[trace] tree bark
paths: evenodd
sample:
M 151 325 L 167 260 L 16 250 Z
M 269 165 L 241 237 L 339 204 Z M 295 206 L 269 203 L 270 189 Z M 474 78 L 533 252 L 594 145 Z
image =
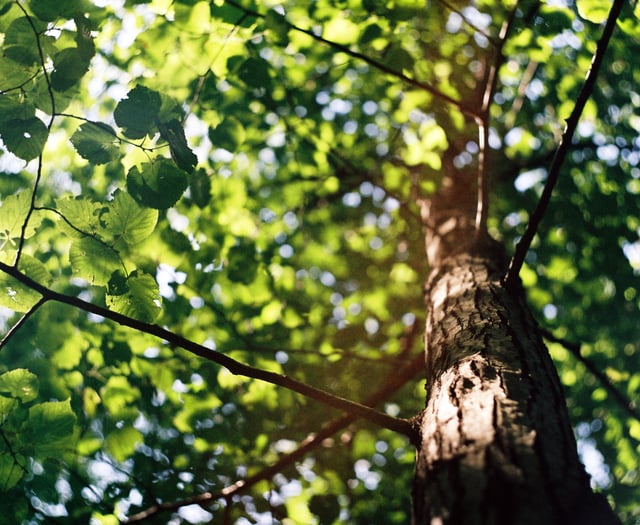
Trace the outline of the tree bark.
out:
M 604 498 L 591 490 L 588 478 L 580 462 L 559 378 L 535 322 L 526 305 L 522 288 L 506 289 L 501 283 L 506 263 L 499 245 L 484 235 L 478 238 L 472 226 L 469 206 L 451 206 L 461 202 L 459 196 L 471 193 L 468 188 L 455 188 L 450 184 L 424 207 L 428 254 L 432 270 L 427 285 L 427 315 L 425 361 L 428 393 L 426 407 L 418 419 L 420 438 L 413 492 L 413 520 L 415 525 L 471 524 L 550 525 L 619 523 Z

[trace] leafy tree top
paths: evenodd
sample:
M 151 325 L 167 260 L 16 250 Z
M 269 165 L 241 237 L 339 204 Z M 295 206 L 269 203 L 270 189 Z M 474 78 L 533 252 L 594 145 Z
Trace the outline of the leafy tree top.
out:
M 117 523 L 117 519 L 165 507 L 186 523 L 210 518 L 186 504 L 206 501 L 213 512 L 241 524 L 268 515 L 301 523 L 336 521 L 406 523 L 413 454 L 405 421 L 423 406 L 424 385 L 419 381 L 424 279 L 428 272 L 419 203 L 440 187 L 445 169 L 456 168 L 474 185 L 481 164 L 492 195 L 484 212 L 487 228 L 513 251 L 546 184 L 552 157 L 579 96 L 612 2 L 446 1 L 240 2 L 235 0 L 122 2 L 0 0 L 0 198 L 0 302 L 5 333 L 0 354 L 0 478 L 11 497 L 0 500 L 2 513 L 39 522 L 64 514 L 77 522 Z M 639 42 L 638 6 L 625 4 L 561 168 L 556 191 L 519 274 L 548 337 L 581 342 L 580 359 L 557 343 L 551 345 L 586 459 L 604 455 L 593 477 L 631 524 L 637 515 L 639 420 L 624 402 L 636 398 L 640 384 L 637 331 L 640 212 L 638 208 L 638 73 L 633 61 Z

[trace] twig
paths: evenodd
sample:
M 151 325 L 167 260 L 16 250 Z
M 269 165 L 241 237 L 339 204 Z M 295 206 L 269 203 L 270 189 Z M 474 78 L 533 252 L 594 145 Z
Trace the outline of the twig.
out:
M 26 322 L 46 301 L 46 300 L 43 296 L 38 302 L 31 307 L 8 331 L 4 336 L 0 342 L 0 351 L 4 348 L 9 341 L 14 335 Z
M 510 30 L 513 24 L 518 4 L 511 10 L 509 17 L 503 23 L 499 32 L 498 41 L 493 62 L 488 69 L 485 79 L 485 84 L 480 113 L 476 120 L 478 127 L 479 145 L 477 187 L 477 203 L 475 223 L 475 230 L 477 237 L 485 233 L 488 214 L 489 202 L 488 177 L 488 157 L 487 152 L 490 121 L 490 108 L 497 85 L 498 72 L 504 60 L 502 51 Z
M 394 77 L 414 87 L 421 89 L 450 104 L 458 109 L 464 114 L 474 119 L 478 116 L 475 110 L 434 87 L 433 85 L 417 80 L 402 73 L 370 57 L 363 53 L 353 50 L 349 46 L 337 43 L 327 39 L 315 33 L 311 30 L 302 28 L 282 18 L 285 24 L 293 30 L 303 33 L 324 44 L 353 58 L 358 59 L 386 74 Z M 235 7 L 256 18 L 265 18 L 265 15 L 245 7 L 233 0 L 225 0 L 226 3 Z
M 621 0 L 614 0 L 604 29 L 592 59 L 591 67 L 587 73 L 585 81 L 571 114 L 566 122 L 566 126 L 550 167 L 548 178 L 540 198 L 523 235 L 516 247 L 504 280 L 505 286 L 513 286 L 517 281 L 519 273 L 527 253 L 550 201 L 551 195 L 559 177 L 560 170 L 571 144 L 572 137 L 577 126 L 580 117 L 586 103 L 594 89 L 597 76 L 619 15 L 625 2 Z
M 550 341 L 561 344 L 565 348 L 573 355 L 600 381 L 603 386 L 629 415 L 640 422 L 640 412 L 636 409 L 634 404 L 623 394 L 617 388 L 601 370 L 597 368 L 595 364 L 581 354 L 581 345 L 579 344 L 570 342 L 556 336 L 546 329 L 541 329 L 542 335 Z
M 46 67 L 46 61 L 43 49 L 40 41 L 39 34 L 31 17 L 20 3 L 17 2 L 18 7 L 22 11 L 28 22 L 35 36 L 38 53 L 43 73 L 46 83 L 51 105 L 51 113 L 49 121 L 47 125 L 47 135 L 51 130 L 56 115 L 55 108 L 55 98 L 48 73 Z M 30 206 L 22 225 L 20 238 L 13 265 L 17 268 L 23 250 L 26 237 L 26 231 L 34 209 L 39 185 L 42 178 L 43 162 L 43 151 L 41 151 L 37 160 L 37 170 L 30 202 Z
M 322 403 L 342 411 L 356 415 L 377 425 L 407 436 L 411 439 L 415 439 L 415 430 L 411 422 L 405 419 L 392 417 L 366 406 L 332 394 L 287 376 L 264 370 L 242 363 L 224 354 L 212 350 L 157 325 L 136 320 L 122 314 L 107 309 L 73 296 L 66 295 L 47 288 L 10 265 L 0 262 L 0 271 L 6 273 L 42 295 L 44 299 L 62 303 L 105 318 L 143 333 L 153 335 L 194 354 L 224 367 L 233 374 L 261 380 L 291 390 Z

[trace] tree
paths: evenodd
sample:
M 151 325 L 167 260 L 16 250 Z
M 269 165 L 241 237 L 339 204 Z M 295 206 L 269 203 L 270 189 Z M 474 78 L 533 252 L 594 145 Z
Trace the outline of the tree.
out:
M 0 136 L 2 140 L 0 300 L 6 332 L 0 344 L 0 464 L 3 514 L 23 523 L 409 523 L 474 523 L 619 523 L 636 523 L 640 418 L 633 401 L 638 393 L 637 280 L 640 213 L 638 209 L 638 74 L 632 65 L 640 34 L 635 3 L 586 0 L 575 2 L 406 0 L 311 2 L 166 1 L 109 3 L 0 1 L 2 48 L 0 67 Z

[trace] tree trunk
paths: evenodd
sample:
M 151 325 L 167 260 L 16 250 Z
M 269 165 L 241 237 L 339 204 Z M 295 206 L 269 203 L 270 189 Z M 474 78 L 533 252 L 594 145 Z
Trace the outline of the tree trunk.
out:
M 454 188 L 449 179 L 447 187 L 423 207 L 427 238 L 427 248 L 432 271 L 427 284 L 426 369 L 428 395 L 425 409 L 419 418 L 420 440 L 413 491 L 415 525 L 465 524 L 551 525 L 619 523 L 603 496 L 592 493 L 588 478 L 580 462 L 559 379 L 535 322 L 526 305 L 522 288 L 507 289 L 500 283 L 506 269 L 499 245 L 485 235 L 477 240 L 470 216 L 472 210 L 459 199 L 471 188 Z

